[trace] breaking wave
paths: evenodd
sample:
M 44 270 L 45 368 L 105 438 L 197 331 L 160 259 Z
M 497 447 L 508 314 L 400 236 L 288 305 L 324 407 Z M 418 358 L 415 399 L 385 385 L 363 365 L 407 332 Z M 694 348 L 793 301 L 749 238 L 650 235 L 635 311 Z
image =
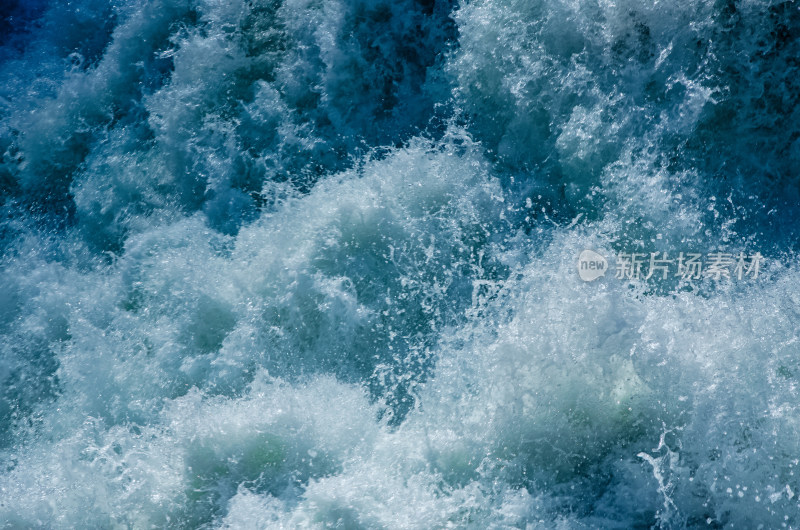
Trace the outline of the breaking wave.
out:
M 522 0 L 76 0 L 69 3 L 41 1 L 4 3 L 0 40 L 0 528 L 93 528 L 796 528 L 800 523 L 800 269 L 796 264 L 800 194 L 800 8 L 791 0 L 688 0 L 681 2 Z M 583 248 L 602 253 L 759 252 L 766 258 L 760 276 L 737 281 L 658 282 L 579 279 L 575 264 Z

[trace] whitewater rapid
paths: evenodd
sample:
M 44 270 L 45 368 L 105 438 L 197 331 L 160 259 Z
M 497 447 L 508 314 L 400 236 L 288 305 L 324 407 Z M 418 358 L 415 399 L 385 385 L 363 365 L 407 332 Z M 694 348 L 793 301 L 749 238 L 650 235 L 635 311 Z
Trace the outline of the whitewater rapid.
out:
M 800 150 L 800 7 L 794 1 L 428 0 L 42 0 L 5 4 L 0 38 L 0 528 L 800 528 L 800 269 L 796 262 Z M 578 275 L 577 258 L 586 249 L 610 258 L 626 253 L 764 255 L 760 275 L 690 280 L 602 277 L 587 283 Z

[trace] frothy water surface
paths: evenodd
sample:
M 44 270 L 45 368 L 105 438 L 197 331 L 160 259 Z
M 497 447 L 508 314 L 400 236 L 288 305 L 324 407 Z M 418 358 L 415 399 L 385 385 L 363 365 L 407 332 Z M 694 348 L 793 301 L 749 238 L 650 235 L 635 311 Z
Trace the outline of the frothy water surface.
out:
M 70 3 L 41 1 L 4 4 L 0 49 L 0 528 L 797 528 L 800 524 L 800 269 L 796 264 L 798 204 L 800 7 L 792 1 L 736 0 L 667 2 L 536 0 L 431 1 L 289 0 L 77 0 Z M 766 258 L 757 278 L 622 281 L 611 270 L 593 283 L 580 280 L 576 260 L 586 248 L 603 255 L 696 252 L 761 253 Z

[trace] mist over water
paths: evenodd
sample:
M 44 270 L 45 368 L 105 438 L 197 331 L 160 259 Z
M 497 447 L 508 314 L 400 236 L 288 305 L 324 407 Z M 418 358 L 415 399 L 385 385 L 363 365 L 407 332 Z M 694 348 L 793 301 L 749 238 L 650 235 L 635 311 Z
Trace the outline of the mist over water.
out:
M 799 528 L 800 522 L 800 268 L 796 263 L 800 193 L 800 7 L 793 1 L 748 0 L 659 2 L 621 1 L 77 0 L 71 2 L 17 1 L 0 8 L 0 528 Z M 579 279 L 575 261 L 585 248 L 607 256 L 628 252 L 759 252 L 766 257 L 758 278 L 659 282 Z

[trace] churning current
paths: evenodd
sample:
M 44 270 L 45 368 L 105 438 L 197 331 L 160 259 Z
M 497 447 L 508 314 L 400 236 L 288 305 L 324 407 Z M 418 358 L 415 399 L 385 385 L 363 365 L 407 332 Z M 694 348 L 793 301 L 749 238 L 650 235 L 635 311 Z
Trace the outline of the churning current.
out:
M 0 528 L 104 528 L 347 529 L 800 528 L 800 198 L 800 5 L 791 0 L 4 0 L 0 25 Z

